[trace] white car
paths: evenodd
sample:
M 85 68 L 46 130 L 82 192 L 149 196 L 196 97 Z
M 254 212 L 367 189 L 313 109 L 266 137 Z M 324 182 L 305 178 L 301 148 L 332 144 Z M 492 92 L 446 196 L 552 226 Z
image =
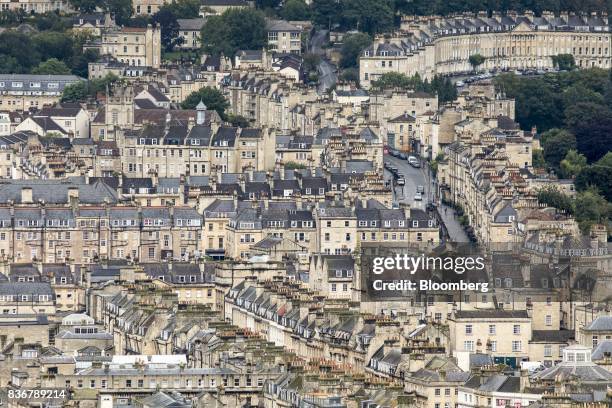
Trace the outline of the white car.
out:
M 417 201 L 421 201 L 422 199 L 422 194 L 418 192 L 417 192 L 414 197 L 414 200 Z

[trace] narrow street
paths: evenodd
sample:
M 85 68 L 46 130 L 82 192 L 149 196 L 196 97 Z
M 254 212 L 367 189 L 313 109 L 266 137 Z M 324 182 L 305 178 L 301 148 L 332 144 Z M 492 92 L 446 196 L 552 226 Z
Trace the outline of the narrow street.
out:
M 428 203 L 433 203 L 437 204 L 438 211 L 441 219 L 449 235 L 451 241 L 456 242 L 469 242 L 469 239 L 463 228 L 456 217 L 453 209 L 443 204 L 439 203 L 438 204 L 432 177 L 427 162 L 421 160 L 422 168 L 413 168 L 407 161 L 388 155 L 384 155 L 384 161 L 397 168 L 400 175 L 404 176 L 406 182 L 404 186 L 394 186 L 394 193 L 393 202 L 397 204 L 402 202 L 410 204 L 411 208 L 421 209 L 425 211 Z M 418 185 L 424 186 L 425 192 L 421 201 L 414 200 Z M 387 170 L 385 170 L 385 180 L 393 180 L 393 175 Z
M 328 61 L 325 56 L 325 51 L 323 47 L 327 40 L 328 30 L 319 30 L 314 32 L 314 33 L 310 39 L 309 49 L 311 53 L 319 55 L 321 57 L 321 61 L 318 66 L 319 80 L 318 90 L 319 94 L 323 94 L 327 92 L 327 90 L 335 85 L 337 81 L 337 76 L 335 70 L 335 66 Z

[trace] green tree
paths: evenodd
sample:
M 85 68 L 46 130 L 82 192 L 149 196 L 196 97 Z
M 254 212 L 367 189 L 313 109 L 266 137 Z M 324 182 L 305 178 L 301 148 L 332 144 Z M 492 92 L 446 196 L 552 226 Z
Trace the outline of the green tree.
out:
M 341 50 L 340 67 L 345 68 L 358 67 L 360 53 L 372 43 L 372 40 L 370 36 L 364 33 L 357 33 L 355 34 L 349 35 L 344 38 Z
M 357 68 L 347 68 L 343 70 L 342 71 L 339 77 L 341 81 L 359 83 L 359 69 Z
M 227 121 L 228 122 L 232 124 L 232 126 L 243 128 L 246 128 L 250 126 L 250 123 L 248 119 L 240 115 L 228 114 L 226 119 Z
M 115 20 L 118 25 L 125 25 L 129 24 L 129 20 L 133 13 L 132 0 L 106 0 L 104 3 L 104 7 L 105 11 L 110 12 L 114 16 Z
M 611 204 L 600 195 L 596 188 L 590 188 L 585 191 L 578 193 L 575 202 L 575 216 L 576 220 L 579 224 L 580 228 L 583 233 L 588 233 L 592 225 L 596 223 L 600 223 L 607 224 L 610 218 Z
M 574 105 L 568 106 L 565 111 L 567 127 L 576 135 L 577 147 L 578 151 L 586 156 L 590 162 L 598 160 L 606 154 L 612 144 L 612 111 L 606 105 L 588 102 L 579 102 Z
M 452 83 L 451 79 L 447 77 L 443 77 L 436 75 L 428 86 L 424 82 L 421 90 L 427 92 L 433 93 L 437 93 L 439 103 L 449 102 L 457 99 L 457 90 L 456 86 Z
M 43 61 L 52 58 L 66 62 L 71 60 L 75 52 L 73 38 L 69 33 L 59 32 L 44 32 L 36 34 L 32 38 L 32 43 L 37 53 Z
M 576 150 L 572 149 L 567 152 L 567 153 L 564 159 L 560 163 L 560 172 L 562 177 L 569 178 L 573 177 L 579 174 L 582 170 L 587 164 L 587 160 L 585 156 L 579 153 Z
M 292 161 L 286 161 L 284 165 L 287 170 L 301 169 L 305 169 L 306 167 L 305 165 Z
M 394 25 L 394 10 L 392 0 L 344 0 L 343 12 L 342 16 L 347 26 L 371 34 L 386 32 L 392 30 Z
M 200 10 L 200 6 L 201 2 L 198 0 L 179 0 L 165 5 L 164 7 L 171 7 L 173 13 L 176 17 L 181 19 L 194 18 L 198 18 Z
M 480 54 L 474 54 L 469 56 L 469 62 L 475 72 L 477 68 L 485 62 L 485 57 Z
M 591 186 L 595 186 L 608 201 L 612 201 L 612 183 L 609 181 L 612 180 L 612 152 L 608 152 L 603 158 L 589 166 L 584 167 L 576 178 L 575 182 L 576 188 L 580 191 L 585 190 Z
M 32 67 L 37 65 L 40 61 L 40 55 L 38 51 L 34 46 L 31 36 L 12 30 L 8 30 L 0 33 L 0 61 L 7 59 L 9 60 L 3 63 L 5 69 L 10 67 L 9 71 L 4 70 L 3 73 L 28 73 Z
M 543 151 L 542 149 L 533 149 L 532 156 L 532 162 L 534 167 L 537 168 L 546 168 L 546 162 L 544 158 Z
M 302 0 L 287 0 L 284 4 L 280 12 L 281 17 L 286 20 L 309 20 L 311 16 L 311 11 L 308 5 Z
M 38 66 L 32 69 L 32 74 L 41 74 L 48 75 L 46 74 L 55 75 L 60 75 L 69 74 L 70 70 L 63 61 L 59 61 L 59 60 L 55 58 L 51 58 L 41 63 Z
M 74 56 L 73 57 L 71 65 L 73 74 L 84 78 L 88 77 L 88 63 L 98 60 L 99 56 L 98 51 L 93 49 L 88 49 L 83 51 L 84 52 Z
M 153 16 L 152 21 L 160 26 L 161 34 L 160 32 L 161 42 L 166 52 L 171 52 L 176 45 L 181 45 L 184 40 L 183 36 L 179 36 L 179 26 L 176 15 L 174 13 L 171 6 L 162 6 Z
M 80 81 L 73 84 L 67 85 L 64 89 L 62 93 L 61 102 L 74 102 L 86 100 L 89 95 L 89 87 L 87 81 Z
M 83 13 L 91 13 L 95 11 L 97 6 L 101 3 L 100 2 L 96 0 L 69 0 L 69 3 L 76 9 Z
M 545 204 L 549 206 L 565 212 L 569 214 L 574 214 L 574 203 L 573 199 L 569 196 L 561 192 L 554 186 L 550 186 L 541 189 L 538 193 L 538 202 Z
M 229 103 L 222 93 L 217 89 L 209 87 L 205 87 L 191 93 L 182 103 L 181 106 L 184 109 L 194 109 L 201 100 L 206 105 L 208 110 L 214 110 L 224 119 L 226 118 L 225 113 L 225 109 L 229 108 Z
M 337 24 L 340 24 L 343 14 L 344 3 L 336 0 L 313 0 L 311 4 L 312 18 L 315 24 L 320 27 L 327 29 L 332 27 Z
M 542 138 L 544 153 L 544 157 L 549 167 L 553 168 L 556 172 L 560 172 L 560 163 L 566 156 L 569 151 L 576 148 L 576 140 L 575 136 L 566 130 L 560 129 L 552 129 L 542 134 Z
M 308 53 L 303 55 L 303 63 L 304 71 L 308 73 L 312 71 L 317 71 L 318 66 L 321 61 L 321 57 L 319 55 L 312 53 Z
M 371 86 L 376 89 L 392 89 L 396 88 L 405 89 L 414 89 L 416 81 L 406 75 L 402 73 L 394 72 L 389 72 L 383 74 L 378 80 L 372 81 Z
M 210 54 L 218 55 L 222 53 L 227 56 L 233 56 L 240 49 L 261 49 L 265 47 L 267 43 L 267 39 L 266 24 L 264 16 L 261 11 L 249 9 L 231 9 L 226 11 L 221 16 L 213 16 L 209 17 L 202 29 L 202 36 L 203 50 Z
M 560 70 L 564 70 L 569 71 L 575 69 L 576 67 L 574 56 L 571 54 L 559 54 L 551 57 L 554 65 L 556 67 Z
M 91 80 L 89 82 L 89 94 L 95 97 L 98 92 L 105 92 L 108 87 L 117 82 L 121 80 L 119 77 L 112 73 L 108 73 L 104 78 Z

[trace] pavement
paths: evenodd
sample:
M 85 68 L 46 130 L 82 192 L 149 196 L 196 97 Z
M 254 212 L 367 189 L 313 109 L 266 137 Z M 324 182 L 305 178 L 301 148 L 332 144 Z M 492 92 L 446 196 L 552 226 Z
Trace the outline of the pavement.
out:
M 327 90 L 335 85 L 337 81 L 336 67 L 327 60 L 325 56 L 325 49 L 324 51 L 323 46 L 327 41 L 328 30 L 319 30 L 314 32 L 310 39 L 309 49 L 311 53 L 321 56 L 321 61 L 318 66 L 319 81 L 318 90 L 318 94 L 324 94 Z
M 470 241 L 463 227 L 459 222 L 453 208 L 447 206 L 441 203 L 438 207 L 438 212 L 445 226 L 449 236 L 450 241 L 455 242 L 470 242 Z

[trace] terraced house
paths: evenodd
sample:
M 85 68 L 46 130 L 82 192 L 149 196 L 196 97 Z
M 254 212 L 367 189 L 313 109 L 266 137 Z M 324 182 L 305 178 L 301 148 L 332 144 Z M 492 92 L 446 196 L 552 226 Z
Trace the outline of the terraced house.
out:
M 564 13 L 557 15 L 545 11 L 540 18 L 530 12 L 520 15 L 511 12 L 505 15 L 494 13 L 490 18 L 484 13 L 473 15 L 410 17 L 403 17 L 401 31 L 390 38 L 380 37 L 375 40 L 373 45 L 366 49 L 360 57 L 360 85 L 366 89 L 386 72 L 398 72 L 411 76 L 418 73 L 422 78 L 432 78 L 436 75 L 466 73 L 473 69 L 468 58 L 476 53 L 485 57 L 485 62 L 477 68 L 487 70 L 554 69 L 553 57 L 559 54 L 572 54 L 579 68 L 596 67 L 609 68 L 612 49 L 612 42 L 606 14 L 579 15 Z
M 102 182 L 94 185 L 63 187 L 67 198 L 60 199 L 43 184 L 32 186 L 7 186 L 4 193 L 13 198 L 13 204 L 5 205 L 1 210 L 0 253 L 18 262 L 29 262 L 40 260 L 47 262 L 62 262 L 67 259 L 79 263 L 89 263 L 99 258 L 112 259 L 148 259 L 152 261 L 174 257 L 188 258 L 201 249 L 203 218 L 195 209 L 188 207 L 157 207 L 121 206 L 110 204 L 117 199 L 115 192 Z M 48 204 L 42 201 L 43 197 L 50 199 Z M 80 192 L 95 196 L 80 196 Z

